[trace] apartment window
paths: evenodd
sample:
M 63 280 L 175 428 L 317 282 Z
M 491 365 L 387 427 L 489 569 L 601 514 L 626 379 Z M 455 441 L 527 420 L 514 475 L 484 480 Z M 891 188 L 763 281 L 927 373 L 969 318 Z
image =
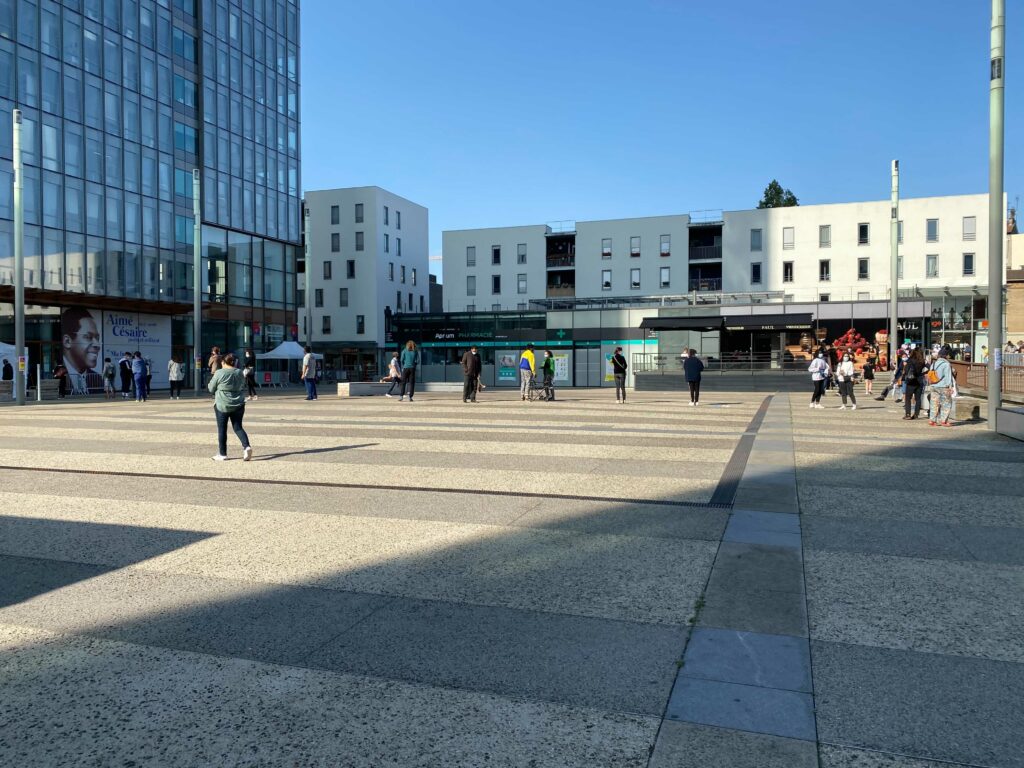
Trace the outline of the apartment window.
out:
M 501 247 L 496 245 L 492 247 L 492 265 L 500 265 L 501 261 Z
M 401 212 L 396 210 L 395 214 L 396 218 L 396 229 L 400 230 L 401 228 Z
M 364 251 L 364 232 L 358 230 L 355 234 L 355 251 Z
M 858 245 L 869 245 L 869 223 L 859 223 L 857 231 Z
M 939 275 L 938 260 L 938 254 L 926 255 L 926 278 L 937 278 Z
M 659 288 L 670 288 L 670 267 L 661 267 L 659 271 Z
M 926 219 L 926 242 L 938 242 L 939 236 L 939 223 L 938 219 Z
M 857 292 L 857 301 L 866 301 L 870 300 L 871 296 L 870 292 Z
M 759 261 L 758 263 L 752 263 L 751 265 L 750 280 L 752 285 L 759 285 L 762 281 L 762 265 Z
M 390 250 L 390 237 L 386 232 L 384 235 L 384 252 L 389 254 Z
M 361 203 L 357 203 L 355 206 L 355 223 L 364 223 L 364 205 Z
M 467 278 L 466 292 L 468 296 L 475 296 L 476 292 L 476 277 L 470 274 Z
M 402 254 L 402 243 L 401 238 L 396 237 L 396 253 L 399 258 Z
M 328 280 L 332 278 L 332 263 L 329 261 L 323 261 L 323 279 Z
M 323 308 L 323 289 L 314 289 L 314 307 L 319 308 Z
M 792 283 L 794 280 L 794 262 L 788 261 L 783 263 L 783 283 Z
M 341 288 L 339 298 L 339 306 L 344 308 L 349 306 L 348 288 Z
M 340 233 L 331 233 L 331 252 L 337 253 L 340 252 Z
M 819 261 L 819 280 L 823 282 L 830 281 L 831 275 L 830 260 L 827 259 Z
M 419 295 L 419 313 L 425 313 L 425 300 L 423 295 Z
M 389 225 L 389 210 L 388 206 L 383 206 L 383 217 L 385 226 Z
M 400 290 L 396 292 L 396 307 L 398 311 L 402 311 L 402 293 Z
M 340 206 L 336 205 L 332 205 L 330 208 L 330 219 L 331 225 L 340 225 Z
M 831 244 L 831 225 L 819 225 L 819 248 L 829 248 Z
M 641 277 L 639 268 L 634 268 L 630 270 L 630 289 L 639 289 L 641 286 Z
M 972 216 L 965 216 L 962 223 L 963 241 L 972 241 L 976 240 L 976 217 Z
M 466 267 L 474 267 L 476 264 L 476 251 L 474 246 L 466 246 Z
M 795 233 L 793 227 L 783 227 L 783 249 L 793 249 L 795 244 Z
M 638 236 L 631 236 L 630 239 L 630 253 L 631 257 L 636 257 L 640 256 L 641 252 L 641 238 Z
M 501 293 L 501 275 L 492 275 L 492 294 L 496 295 Z
M 361 335 L 365 333 L 365 315 L 356 315 L 356 334 Z
M 389 262 L 388 267 L 388 277 L 389 281 L 394 281 L 394 264 L 391 262 Z
M 602 259 L 610 259 L 612 256 L 612 238 L 603 238 L 601 242 L 601 255 Z
M 325 314 L 322 318 L 322 334 L 331 334 L 331 316 Z
M 406 281 L 406 268 L 403 264 L 400 267 L 400 281 L 403 285 Z
M 963 253 L 963 276 L 967 277 L 975 275 L 975 253 Z
M 750 229 L 750 250 L 753 252 L 760 252 L 763 248 L 763 234 L 761 229 Z
M 828 303 L 830 300 L 830 294 L 828 293 L 823 293 L 819 294 L 819 301 L 823 303 Z
M 869 280 L 869 258 L 858 258 L 858 280 Z
M 668 257 L 671 253 L 671 235 L 660 235 L 660 255 L 663 257 Z
M 524 242 L 517 245 L 517 264 L 527 264 L 527 246 Z
M 611 290 L 612 286 L 612 274 L 611 270 L 602 270 L 601 275 L 601 284 L 602 290 Z
M 346 277 L 349 279 L 353 279 L 356 277 L 355 264 L 355 260 L 347 260 L 346 265 Z
M 897 279 L 902 281 L 904 272 L 903 265 L 903 257 L 901 254 L 897 256 Z
M 517 294 L 527 294 L 527 274 L 517 274 Z
M 903 221 L 898 219 L 897 224 L 897 240 L 898 244 L 903 244 Z
M 467 305 L 466 306 L 466 311 L 469 312 L 475 312 L 476 310 L 475 304 L 469 304 Z
M 417 272 L 416 268 L 411 268 L 411 285 L 416 286 L 417 284 Z

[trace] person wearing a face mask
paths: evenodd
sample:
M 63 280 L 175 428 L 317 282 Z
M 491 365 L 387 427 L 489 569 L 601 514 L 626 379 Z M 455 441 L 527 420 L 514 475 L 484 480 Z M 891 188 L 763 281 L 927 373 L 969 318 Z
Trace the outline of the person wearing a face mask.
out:
M 823 395 L 826 381 L 831 373 L 831 371 L 823 351 L 820 351 L 810 365 L 808 371 L 811 375 L 813 390 L 811 402 L 809 407 L 820 409 L 824 408 L 820 402 Z
M 847 406 L 847 399 L 851 399 L 853 411 L 857 408 L 855 395 L 853 389 L 854 364 L 850 352 L 846 351 L 843 355 L 841 362 L 837 366 L 836 373 L 838 381 L 839 392 L 842 399 L 842 404 L 838 407 L 845 410 Z

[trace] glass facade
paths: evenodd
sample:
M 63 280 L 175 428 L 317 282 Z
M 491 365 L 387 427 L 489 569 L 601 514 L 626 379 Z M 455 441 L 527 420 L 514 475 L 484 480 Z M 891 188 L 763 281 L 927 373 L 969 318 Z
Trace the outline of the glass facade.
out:
M 192 169 L 201 169 L 205 301 L 211 302 L 208 342 L 234 347 L 235 338 L 257 347 L 270 346 L 295 320 L 295 262 L 300 235 L 298 0 L 0 0 L 0 293 L 13 282 L 12 109 L 23 110 L 26 302 L 43 306 L 110 306 L 141 312 L 177 315 L 175 345 L 191 346 L 190 323 L 185 321 L 192 301 Z

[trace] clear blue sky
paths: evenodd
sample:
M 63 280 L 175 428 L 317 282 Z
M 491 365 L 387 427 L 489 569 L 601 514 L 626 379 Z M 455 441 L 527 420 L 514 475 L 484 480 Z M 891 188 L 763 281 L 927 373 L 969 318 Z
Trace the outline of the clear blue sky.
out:
M 302 91 L 303 186 L 306 190 L 376 184 L 430 208 L 431 254 L 440 253 L 442 230 L 755 207 L 767 182 L 775 177 L 807 204 L 888 198 L 890 158 L 900 158 L 904 197 L 987 192 L 989 3 L 984 0 L 860 0 L 853 2 L 723 0 L 711 3 L 688 0 L 374 0 L 302 0 Z M 1011 205 L 1022 187 L 1021 118 L 1024 114 L 1024 4 L 1009 0 L 1006 187 Z

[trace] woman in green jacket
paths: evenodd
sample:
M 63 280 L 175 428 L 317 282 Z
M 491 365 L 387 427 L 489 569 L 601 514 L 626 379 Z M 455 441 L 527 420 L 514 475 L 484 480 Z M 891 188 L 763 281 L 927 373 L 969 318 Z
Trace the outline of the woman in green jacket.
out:
M 222 358 L 222 366 L 213 375 L 208 385 L 208 389 L 215 399 L 215 413 L 217 422 L 219 453 L 212 458 L 216 461 L 227 461 L 227 425 L 229 421 L 243 448 L 243 461 L 249 461 L 253 453 L 248 436 L 242 425 L 245 408 L 245 378 L 242 372 L 235 367 L 238 358 L 230 352 Z

